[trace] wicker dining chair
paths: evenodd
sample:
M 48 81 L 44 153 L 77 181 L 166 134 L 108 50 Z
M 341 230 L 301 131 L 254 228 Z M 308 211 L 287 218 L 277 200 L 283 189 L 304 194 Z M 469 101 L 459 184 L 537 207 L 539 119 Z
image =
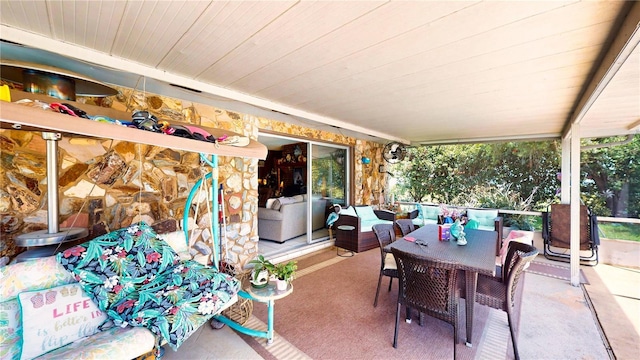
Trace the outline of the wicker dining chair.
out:
M 390 279 L 388 292 L 392 290 L 391 289 L 393 279 L 398 277 L 396 262 L 392 254 L 384 251 L 384 247 L 395 241 L 395 232 L 393 224 L 376 224 L 372 227 L 379 244 L 381 257 L 381 261 L 379 278 L 374 303 L 374 307 L 377 307 L 378 297 L 381 285 L 382 277 L 387 275 Z
M 455 263 L 431 260 L 393 248 L 392 252 L 397 262 L 399 281 L 399 289 L 397 306 L 393 347 L 397 349 L 397 341 L 401 306 L 404 305 L 409 308 L 418 310 L 421 314 L 425 314 L 444 321 L 452 325 L 454 329 L 454 360 L 456 356 L 456 345 L 458 341 L 458 329 L 459 325 L 458 312 L 459 295 L 457 285 L 458 267 Z
M 515 332 L 518 327 L 514 321 L 519 319 L 519 312 L 521 303 L 522 289 L 518 287 L 523 272 L 531 261 L 537 256 L 538 250 L 534 247 L 527 244 L 515 242 L 510 242 L 509 248 L 503 270 L 502 278 L 483 275 L 478 276 L 476 295 L 475 301 L 480 304 L 489 306 L 496 309 L 505 311 L 507 314 L 514 354 L 516 360 L 519 360 L 519 356 Z
M 402 234 L 402 236 L 404 236 L 415 230 L 415 224 L 414 224 L 412 219 L 398 219 L 397 221 L 396 219 L 396 224 L 399 228 Z

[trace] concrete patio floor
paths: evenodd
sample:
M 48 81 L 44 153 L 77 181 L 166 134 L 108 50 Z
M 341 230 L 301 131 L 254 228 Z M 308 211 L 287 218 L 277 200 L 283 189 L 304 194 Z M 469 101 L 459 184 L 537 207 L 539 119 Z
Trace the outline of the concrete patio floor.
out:
M 521 359 L 637 359 L 640 353 L 640 270 L 600 264 L 595 267 L 581 267 L 589 283 L 576 287 L 570 285 L 569 281 L 531 273 L 526 276 L 518 341 Z M 163 360 L 184 359 L 259 359 L 262 358 L 234 332 L 227 327 L 213 332 L 208 326 L 204 326 L 176 352 L 168 349 Z M 512 356 L 506 313 L 495 310 L 493 316 L 498 342 L 493 344 L 489 336 L 485 336 L 478 345 L 477 359 L 496 359 L 495 354 L 507 352 L 507 359 Z M 278 338 L 276 328 L 276 342 L 271 346 L 281 352 L 271 354 L 278 359 L 306 358 L 295 348 L 282 352 L 282 347 L 287 347 L 286 339 Z M 550 262 L 540 254 L 535 261 Z M 553 261 L 553 265 L 569 265 Z

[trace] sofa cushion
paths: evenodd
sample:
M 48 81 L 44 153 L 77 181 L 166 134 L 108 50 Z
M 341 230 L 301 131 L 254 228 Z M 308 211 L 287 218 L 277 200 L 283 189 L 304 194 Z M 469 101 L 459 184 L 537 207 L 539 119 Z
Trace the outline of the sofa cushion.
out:
M 394 222 L 392 221 L 378 219 L 374 220 L 362 220 L 361 218 L 361 221 L 360 226 L 361 224 L 360 231 L 363 232 L 367 232 L 372 231 L 372 227 L 377 224 L 394 224 Z
M 358 206 L 354 208 L 357 214 L 359 218 L 360 217 L 362 221 L 372 221 L 379 220 L 377 216 L 376 216 L 372 207 L 370 206 Z
M 276 199 L 272 202 L 271 209 L 276 210 L 280 210 L 281 206 L 287 204 L 297 203 L 303 201 L 303 196 L 301 195 L 295 195 L 297 196 L 289 197 L 281 197 Z
M 20 357 L 21 345 L 20 341 L 22 336 L 21 315 L 18 299 L 12 299 L 0 303 L 0 359 L 17 359 Z
M 498 217 L 498 210 L 492 209 L 467 209 L 466 213 L 469 220 L 474 220 L 478 222 L 478 229 L 489 229 L 494 230 L 494 222 L 496 217 Z
M 85 285 L 84 289 L 95 299 L 100 309 L 106 310 L 135 290 L 135 286 L 153 280 L 158 272 L 162 272 L 179 261 L 179 255 L 165 242 L 157 237 L 153 229 L 145 223 L 139 223 L 101 236 L 83 244 L 68 249 L 57 254 L 57 261 L 69 271 L 73 272 L 80 281 Z
M 54 350 L 42 356 L 37 360 L 46 359 L 82 360 L 93 359 L 135 359 L 149 352 L 155 346 L 155 336 L 148 329 L 139 327 L 129 327 L 123 328 L 115 327 L 84 338 L 80 339 L 68 345 Z
M 265 207 L 267 209 L 272 209 L 273 205 L 273 202 L 275 202 L 276 198 L 270 198 L 266 200 Z
M 236 295 L 240 288 L 240 282 L 235 278 L 192 260 L 182 262 L 164 272 L 156 274 L 153 280 L 141 286 L 134 294 L 122 299 L 106 312 L 117 326 L 131 325 L 136 326 L 144 326 L 163 339 L 175 350 L 212 315 L 222 310 Z
M 282 221 L 284 218 L 283 213 L 278 210 L 264 208 L 258 208 L 258 219 L 260 219 Z
M 509 243 L 513 241 L 518 242 L 524 243 L 529 245 L 533 245 L 534 232 L 530 231 L 515 230 L 511 230 L 506 238 L 502 242 L 502 246 L 500 250 L 501 263 L 504 264 L 507 255 Z
M 84 289 L 98 305 L 114 322 L 116 326 L 142 326 L 147 328 L 175 349 L 212 314 L 220 310 L 236 295 L 241 286 L 237 279 L 194 261 L 179 261 L 178 256 L 167 243 L 157 237 L 149 225 L 141 223 L 96 238 L 89 242 L 69 249 L 58 254 L 57 258 L 60 263 L 78 276 Z
M 18 296 L 19 292 L 35 290 L 76 282 L 73 276 L 57 263 L 54 256 L 46 258 L 33 259 L 11 265 L 0 267 L 0 359 L 16 359 L 20 357 L 22 330 Z
M 422 205 L 422 210 L 424 218 L 425 219 L 437 220 L 439 215 L 440 215 L 441 211 L 440 207 L 436 205 Z
M 107 316 L 102 312 L 98 308 L 82 289 L 78 283 L 73 283 L 52 288 L 19 293 L 19 300 L 22 316 L 22 359 L 30 359 L 84 337 L 92 335 L 99 331 L 99 327 L 107 320 Z
M 20 292 L 53 287 L 74 282 L 77 282 L 72 274 L 64 270 L 66 269 L 56 262 L 55 256 L 45 258 L 33 259 L 11 265 L 0 267 L 0 302 L 16 298 Z

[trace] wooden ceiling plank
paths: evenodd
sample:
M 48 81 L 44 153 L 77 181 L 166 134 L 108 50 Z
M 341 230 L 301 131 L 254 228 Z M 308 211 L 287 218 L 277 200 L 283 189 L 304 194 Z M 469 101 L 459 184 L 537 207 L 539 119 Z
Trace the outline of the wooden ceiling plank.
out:
M 177 51 L 172 52 L 163 63 L 163 66 L 181 73 L 185 73 L 194 77 L 200 77 L 217 63 L 226 57 L 238 47 L 247 42 L 258 32 L 292 6 L 295 2 L 232 2 L 222 3 L 215 2 L 207 9 L 190 30 L 176 45 Z M 208 81 L 218 84 L 222 83 L 218 78 L 221 74 L 210 74 Z
M 435 67 L 465 61 L 473 63 L 472 69 L 477 66 L 478 56 L 486 57 L 488 45 L 479 46 L 474 44 L 488 44 L 495 48 L 503 48 L 501 54 L 493 56 L 490 61 L 482 62 L 491 66 L 497 67 L 503 62 L 508 61 L 516 55 L 521 58 L 537 56 L 539 47 L 547 52 L 551 49 L 546 42 L 553 40 L 543 39 L 523 45 L 519 48 L 512 48 L 499 43 L 491 44 L 497 33 L 514 33 L 513 26 L 519 29 L 516 33 L 522 32 L 517 22 L 507 27 L 486 32 L 483 36 L 473 36 L 461 41 L 455 41 L 436 50 L 424 52 L 405 59 L 401 62 L 378 67 L 368 72 L 364 72 L 341 79 L 336 79 L 331 75 L 340 72 L 333 67 L 327 72 L 321 71 L 313 72 L 314 78 L 302 77 L 287 81 L 286 85 L 278 88 L 289 90 L 287 96 L 294 97 L 305 93 L 301 86 L 308 88 L 308 84 L 313 84 L 317 87 L 324 85 L 335 88 L 339 88 L 348 93 L 362 93 L 364 89 L 385 88 L 385 82 L 399 83 L 401 77 L 413 79 L 420 79 L 427 72 Z M 467 19 L 461 18 L 459 13 L 448 22 L 442 24 L 441 32 L 449 32 L 454 24 L 471 22 L 477 14 L 467 14 Z M 291 104 L 297 104 L 294 100 L 285 97 L 280 93 L 262 91 L 259 95 Z M 586 31 L 576 31 L 575 40 L 569 39 L 565 41 L 595 41 L 591 33 L 585 36 Z M 377 56 L 368 56 L 373 59 L 387 59 L 386 53 L 396 53 L 397 51 L 380 52 Z M 447 37 L 441 33 L 431 37 L 421 34 L 421 38 L 432 38 L 439 39 Z M 352 64 L 358 64 L 358 60 L 351 57 L 347 59 Z M 322 97 L 309 94 L 317 100 Z M 367 77 L 371 82 L 367 82 L 362 79 Z M 339 62 L 336 66 L 346 66 Z M 424 45 L 415 48 L 425 49 Z M 486 11 L 493 11 L 496 9 L 490 8 Z M 511 44 L 518 39 L 511 39 Z M 328 93 L 335 93 L 332 89 Z M 545 26 L 543 28 L 556 28 Z M 527 22 L 533 21 L 527 18 Z M 360 65 L 356 68 L 364 68 Z
M 0 19 L 3 24 L 7 24 L 17 28 L 26 29 L 31 32 L 42 34 L 49 37 L 53 37 L 51 30 L 50 17 L 46 7 L 41 4 L 31 1 L 3 1 L 0 1 Z
M 324 71 L 313 71 L 319 79 L 325 79 L 324 83 L 339 81 L 340 69 L 364 69 L 359 72 L 373 69 L 368 73 L 371 78 L 386 79 L 412 75 L 424 70 L 428 59 L 433 58 L 442 61 L 459 61 L 461 57 L 473 57 L 493 49 L 497 49 L 519 44 L 526 41 L 522 36 L 512 36 L 523 32 L 520 22 L 530 23 L 534 17 L 541 24 L 555 13 L 547 10 L 561 6 L 558 4 L 538 3 L 531 9 L 524 9 L 517 4 L 494 3 L 489 2 L 457 12 L 423 28 L 415 30 L 392 42 L 369 49 L 344 59 L 351 65 L 340 62 Z M 544 30 L 524 32 L 528 39 L 539 39 L 547 33 L 552 34 L 566 30 L 544 25 Z M 305 77 L 298 83 L 291 81 L 278 84 L 279 88 L 290 89 L 291 94 L 300 92 L 297 84 L 316 80 Z M 279 95 L 262 90 L 258 95 L 281 99 Z M 510 37 L 508 45 L 498 39 L 506 34 Z M 353 83 L 353 72 L 342 78 Z M 451 55 L 440 55 L 446 50 L 453 51 Z M 556 17 L 566 16 L 567 10 L 561 9 L 562 14 Z M 384 59 L 385 64 L 378 63 Z M 417 44 L 412 47 L 407 44 Z M 460 24 L 467 25 L 460 28 Z M 407 53 L 408 49 L 414 53 Z
M 208 4 L 204 2 L 178 2 L 154 1 L 152 2 L 128 2 L 127 6 L 113 52 L 114 55 L 124 57 L 134 61 L 156 67 L 160 62 L 189 28 L 193 22 Z
M 433 54 L 429 59 L 423 58 L 420 66 L 426 69 L 421 72 L 402 75 L 403 76 L 396 78 L 391 77 L 396 74 L 400 75 L 405 71 L 401 68 L 395 69 L 389 69 L 385 72 L 378 70 L 360 75 L 356 81 L 341 81 L 334 84 L 334 88 L 326 92 L 334 95 L 327 97 L 316 96 L 316 101 L 328 104 L 339 105 L 341 101 L 353 103 L 362 100 L 357 97 L 370 95 L 371 90 L 366 91 L 367 95 L 362 94 L 364 89 L 387 89 L 391 92 L 401 91 L 410 87 L 402 81 L 409 81 L 413 83 L 422 79 L 430 73 L 440 74 L 442 67 L 458 65 L 450 60 L 460 51 L 456 48 L 451 48 L 448 53 Z M 592 28 L 584 28 L 568 33 L 562 33 L 555 37 L 534 42 L 530 42 L 514 48 L 497 52 L 484 54 L 482 63 L 488 66 L 492 64 L 497 67 L 504 63 L 516 63 L 528 59 L 554 55 L 560 51 L 557 44 L 572 44 L 571 49 L 563 49 L 567 51 L 593 46 L 594 40 L 590 33 L 606 29 L 610 26 L 603 24 L 599 24 Z M 427 87 L 431 84 L 427 76 L 423 86 Z M 477 65 L 478 58 L 473 58 L 472 63 Z M 346 100 L 344 94 L 353 94 Z M 589 59 L 575 59 L 582 62 Z M 466 69 L 470 66 L 461 66 Z
M 237 48 L 224 59 L 201 75 L 206 78 L 210 74 L 216 73 L 216 79 L 222 85 L 237 86 L 235 82 L 295 51 L 349 23 L 383 3 L 379 2 L 301 2 L 284 13 L 253 36 L 250 42 L 246 42 Z M 229 67 L 233 71 L 226 71 Z
M 335 31 L 328 33 L 324 36 L 310 41 L 305 47 L 296 50 L 280 60 L 258 70 L 240 80 L 232 84 L 247 91 L 256 91 L 288 78 L 313 70 L 325 64 L 334 62 L 351 54 L 362 50 L 422 26 L 441 17 L 471 5 L 470 3 L 456 2 L 399 2 L 387 3 L 367 13 L 362 9 L 363 16 L 348 22 Z M 332 14 L 341 9 L 334 9 L 338 6 L 345 6 L 338 3 L 331 3 L 326 13 L 317 15 L 322 18 L 330 18 Z M 367 3 L 355 3 L 361 8 Z

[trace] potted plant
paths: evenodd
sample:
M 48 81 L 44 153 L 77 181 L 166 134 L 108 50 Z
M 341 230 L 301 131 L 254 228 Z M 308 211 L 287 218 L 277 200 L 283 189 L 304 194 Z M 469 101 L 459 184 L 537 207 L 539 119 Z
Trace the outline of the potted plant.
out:
M 297 262 L 292 260 L 288 262 L 276 264 L 273 268 L 272 272 L 276 278 L 276 286 L 277 290 L 286 290 L 288 284 L 294 279 L 297 268 Z
M 273 270 L 274 266 L 269 260 L 265 259 L 263 255 L 259 255 L 256 259 L 250 261 L 249 264 L 253 264 L 254 266 L 251 276 L 251 280 L 250 281 L 253 287 L 260 288 L 267 286 L 269 279 L 270 274 Z

